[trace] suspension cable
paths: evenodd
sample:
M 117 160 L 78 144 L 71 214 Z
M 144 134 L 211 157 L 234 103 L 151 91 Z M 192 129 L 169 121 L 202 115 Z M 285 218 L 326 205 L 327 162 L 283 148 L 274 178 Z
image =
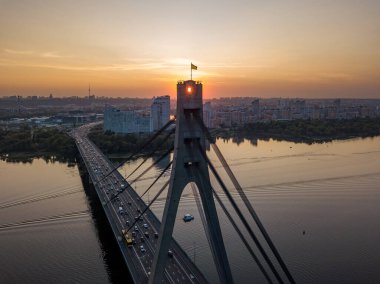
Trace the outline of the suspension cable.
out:
M 172 165 L 172 161 L 170 162 L 169 162 L 167 166 L 165 168 L 156 178 L 152 183 L 145 191 L 140 197 L 142 200 L 142 198 L 154 185 L 163 175 L 170 167 Z
M 198 142 L 199 149 L 201 154 L 209 166 L 215 177 L 235 210 L 243 224 L 254 241 L 256 245 L 259 250 L 272 271 L 279 283 L 284 283 L 270 259 L 262 246 L 254 233 L 248 223 L 238 206 L 219 175 L 211 162 L 203 151 L 200 144 Z
M 202 207 L 199 195 L 197 190 L 195 187 L 194 183 L 191 183 L 191 186 L 195 200 L 202 223 L 209 246 L 211 249 L 211 238 L 208 231 L 206 226 L 207 224 L 206 217 L 204 212 L 202 209 Z M 193 172 L 192 167 L 190 167 L 192 172 Z M 194 173 L 193 174 L 194 176 Z
M 244 244 L 261 271 L 266 279 L 267 279 L 268 283 L 272 284 L 273 283 L 269 276 L 267 272 L 254 252 L 251 247 L 234 220 L 231 215 L 228 211 L 217 193 L 213 187 L 211 185 L 211 189 L 219 204 L 227 217 L 238 234 L 243 243 Z M 196 191 L 195 187 L 192 183 L 191 186 L 195 197 L 197 206 L 201 217 L 202 219 L 203 227 L 206 224 L 204 219 L 205 219 L 204 213 L 201 209 L 201 204 L 200 204 L 198 192 Z M 203 172 L 198 171 L 199 175 L 203 178 L 205 178 L 205 176 Z M 210 244 L 210 239 L 208 234 L 206 233 L 206 236 Z M 192 167 L 189 168 L 191 168 L 191 172 L 194 177 L 194 171 Z M 206 228 L 204 227 L 205 233 L 206 231 L 207 232 Z
M 264 238 L 268 244 L 273 253 L 277 260 L 287 277 L 290 283 L 295 283 L 295 281 L 275 246 L 251 204 L 244 192 L 221 152 L 217 146 L 213 141 L 211 135 L 201 119 L 197 116 L 197 120 L 206 135 L 207 138 L 211 144 L 217 156 L 231 180 L 244 203 L 257 225 Z
M 211 188 L 217 200 L 223 211 L 229 220 L 242 241 L 254 260 L 257 264 L 259 268 L 269 283 L 271 284 L 273 283 L 266 271 L 265 269 L 256 255 L 242 233 L 233 219 L 231 215 L 228 211 L 217 193 L 214 188 Z
M 158 148 L 162 146 L 175 131 L 175 129 L 174 129 L 168 133 L 163 139 L 162 143 L 161 144 L 157 144 L 156 146 L 143 160 L 126 178 L 127 179 L 135 173 L 151 156 L 153 156 L 158 149 Z
M 130 183 L 128 183 L 128 185 L 111 198 L 107 203 L 108 203 L 112 200 L 116 198 L 119 194 L 125 191 L 126 189 L 131 188 L 131 184 L 135 183 L 137 181 L 151 169 L 155 166 L 163 159 L 173 151 L 174 147 L 173 145 L 172 147 L 161 156 L 153 163 L 139 175 Z
M 131 154 L 127 158 L 113 169 L 100 180 L 97 182 L 101 182 L 103 180 L 115 171 L 122 166 L 145 148 L 155 139 L 165 130 L 175 121 L 173 120 L 169 120 L 167 123 L 152 136 L 140 147 Z
M 133 226 L 137 223 L 139 219 L 150 207 L 156 200 L 165 189 L 168 185 L 170 181 L 169 179 L 162 187 L 151 201 L 147 206 L 140 214 L 135 220 L 132 224 L 127 230 L 125 233 L 128 233 Z

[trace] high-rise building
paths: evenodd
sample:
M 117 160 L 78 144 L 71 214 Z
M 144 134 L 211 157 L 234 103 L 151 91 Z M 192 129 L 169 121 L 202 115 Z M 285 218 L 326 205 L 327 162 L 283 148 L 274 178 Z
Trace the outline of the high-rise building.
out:
M 213 127 L 212 120 L 212 113 L 211 102 L 205 102 L 203 106 L 203 117 L 204 123 L 206 127 L 211 128 Z
M 298 119 L 303 119 L 305 115 L 306 104 L 305 100 L 301 99 L 297 99 L 294 103 L 294 111 L 293 118 Z
M 150 132 L 150 119 L 149 114 L 145 113 L 142 111 L 137 111 L 129 110 L 123 111 L 110 106 L 107 106 L 104 113 L 104 130 L 109 130 L 116 133 L 145 133 Z
M 252 116 L 253 116 L 253 120 L 256 121 L 261 119 L 260 104 L 260 103 L 259 99 L 255 99 L 251 104 L 251 108 L 250 108 Z
M 159 97 L 154 97 L 153 100 L 151 107 L 150 122 L 150 131 L 152 132 L 158 130 L 169 121 L 170 117 L 170 96 L 161 96 Z

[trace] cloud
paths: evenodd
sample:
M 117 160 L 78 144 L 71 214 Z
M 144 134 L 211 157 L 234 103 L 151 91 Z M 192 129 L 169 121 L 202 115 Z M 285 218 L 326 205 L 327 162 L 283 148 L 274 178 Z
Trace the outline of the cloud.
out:
M 50 64 L 43 61 L 39 62 L 34 60 L 36 62 L 25 62 L 25 60 L 16 61 L 16 59 L 4 58 L 0 60 L 0 66 L 5 66 L 37 68 L 46 68 L 59 70 L 76 71 L 91 71 L 95 72 L 102 71 L 113 71 L 130 72 L 134 71 L 136 72 L 143 71 L 155 73 L 159 72 L 161 74 L 165 76 L 170 75 L 178 77 L 182 77 L 190 73 L 190 60 L 183 58 L 168 58 L 164 59 L 146 58 L 127 58 L 123 60 L 126 63 L 106 64 L 80 64 L 80 60 L 77 60 L 74 64 L 67 62 L 67 64 Z M 8 53 L 24 55 L 31 55 L 44 58 L 61 58 L 62 56 L 56 52 L 49 52 L 39 53 L 32 51 L 19 51 L 6 49 Z M 210 70 L 199 68 L 201 69 L 193 72 L 196 77 L 215 77 L 222 76 L 218 73 Z
M 335 79 L 339 80 L 350 79 L 352 78 L 352 75 L 347 73 L 325 73 L 318 75 L 323 79 Z
M 151 70 L 163 68 L 163 66 L 151 64 L 123 64 L 101 65 L 90 65 L 84 66 L 86 65 L 54 64 L 46 64 L 17 62 L 7 59 L 0 59 L 0 65 L 5 66 L 23 67 L 42 68 L 46 68 L 63 70 L 82 71 L 130 71 L 147 70 Z
M 65 56 L 57 54 L 57 52 L 47 52 L 39 54 L 41 57 L 50 58 L 58 58 L 67 57 L 69 56 Z
M 230 69 L 253 69 L 262 68 L 265 66 L 259 65 L 206 65 L 203 67 L 208 68 L 213 68 Z
M 33 51 L 25 50 L 18 50 L 8 49 L 4 49 L 4 52 L 11 54 L 25 55 L 29 55 L 34 53 Z
M 22 50 L 8 49 L 4 49 L 4 52 L 9 54 L 16 55 L 23 55 L 27 56 L 27 55 L 36 57 L 49 58 L 67 58 L 72 56 L 62 55 L 58 53 L 60 52 L 54 51 L 38 52 L 30 50 Z

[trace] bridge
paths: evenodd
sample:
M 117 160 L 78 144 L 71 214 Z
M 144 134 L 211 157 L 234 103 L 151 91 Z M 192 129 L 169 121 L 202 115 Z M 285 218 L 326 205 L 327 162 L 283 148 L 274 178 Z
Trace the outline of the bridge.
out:
M 198 208 L 221 283 L 234 283 L 228 257 L 224 244 L 214 201 L 217 201 L 268 283 L 296 283 L 239 183 L 203 122 L 202 84 L 193 80 L 177 82 L 177 113 L 175 121 L 171 120 L 155 133 L 123 162 L 116 166 L 91 142 L 87 136 L 92 125 L 85 125 L 72 131 L 70 135 L 74 138 L 81 157 L 106 215 L 134 283 L 207 283 L 206 278 L 172 237 L 175 220 L 182 192 L 187 184 L 191 184 Z M 125 179 L 117 169 L 135 156 L 159 136 L 164 136 L 164 143 L 174 132 L 167 129 L 175 123 L 175 144 L 150 166 L 131 182 L 126 181 L 134 172 L 144 164 L 146 157 Z M 131 185 L 173 151 L 173 159 L 140 197 Z M 208 158 L 206 151 L 206 142 L 210 142 L 212 147 L 245 206 L 244 211 L 239 207 L 213 164 Z M 168 191 L 162 223 L 149 208 L 167 187 Z M 171 177 L 147 205 L 142 198 L 171 167 Z M 209 174 L 214 176 L 242 225 L 238 225 L 211 184 Z M 158 146 L 148 154 L 154 156 Z
M 75 130 L 72 134 L 95 189 L 113 232 L 116 238 L 121 252 L 126 263 L 134 283 L 147 283 L 151 270 L 154 255 L 157 245 L 160 222 L 154 214 L 148 209 L 143 216 L 139 217 L 140 213 L 146 208 L 146 204 L 142 200 L 120 173 L 116 171 L 104 178 L 114 167 L 112 163 L 87 137 L 88 131 L 94 125 L 85 125 Z M 172 258 L 168 255 L 169 264 L 165 272 L 163 283 L 207 283 L 204 277 L 187 255 L 180 247 L 173 238 L 170 245 L 173 254 Z M 136 216 L 138 220 L 133 228 L 136 244 L 130 247 L 127 247 L 122 231 L 127 230 L 132 223 L 134 223 Z M 129 188 L 126 191 L 120 192 L 123 188 Z M 115 199 L 110 198 L 118 193 L 119 193 Z M 118 209 L 123 207 L 122 211 Z

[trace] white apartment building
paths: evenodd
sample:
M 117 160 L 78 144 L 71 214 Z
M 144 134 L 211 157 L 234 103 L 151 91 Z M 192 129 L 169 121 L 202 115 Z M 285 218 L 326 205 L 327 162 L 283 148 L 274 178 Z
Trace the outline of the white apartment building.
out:
M 116 133 L 145 133 L 150 132 L 150 115 L 142 111 L 138 111 L 130 110 L 123 111 L 110 106 L 106 106 L 104 114 L 104 130 L 109 130 Z
M 170 96 L 162 96 L 158 97 L 154 97 L 153 100 L 151 107 L 150 120 L 150 130 L 151 132 L 159 130 L 159 129 L 169 121 L 170 117 Z

